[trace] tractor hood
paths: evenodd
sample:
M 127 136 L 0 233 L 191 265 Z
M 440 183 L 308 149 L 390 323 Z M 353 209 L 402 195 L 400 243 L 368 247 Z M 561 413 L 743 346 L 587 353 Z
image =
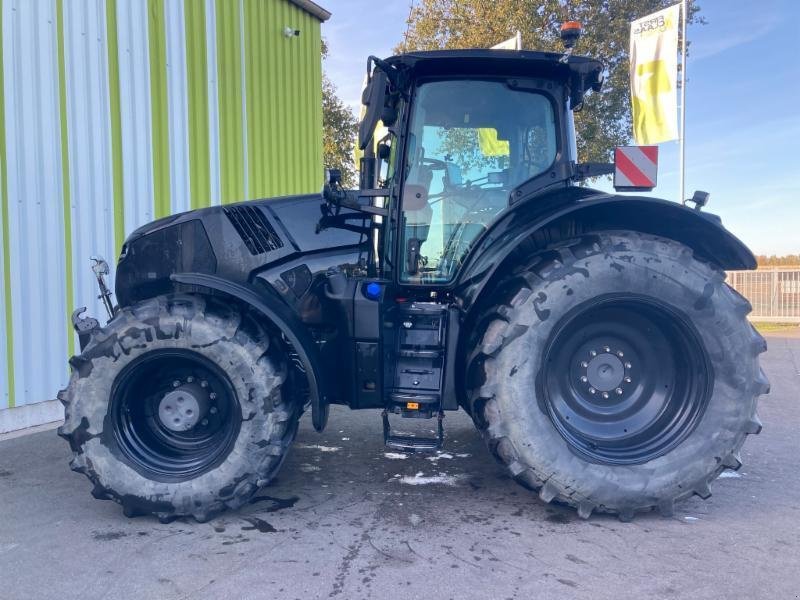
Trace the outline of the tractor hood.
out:
M 170 285 L 170 276 L 179 273 L 198 273 L 216 275 L 236 283 L 247 283 L 256 272 L 276 263 L 290 260 L 294 256 L 358 245 L 361 239 L 357 233 L 339 229 L 327 229 L 315 234 L 316 225 L 321 216 L 320 207 L 324 201 L 322 195 L 304 195 L 251 201 L 190 211 L 157 220 L 135 230 L 128 238 L 123 246 L 116 272 L 115 292 L 121 305 L 163 293 Z

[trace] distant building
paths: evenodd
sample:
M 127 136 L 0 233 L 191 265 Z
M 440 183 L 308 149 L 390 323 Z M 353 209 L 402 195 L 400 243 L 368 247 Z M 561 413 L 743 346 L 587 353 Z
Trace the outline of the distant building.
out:
M 321 23 L 331 15 L 310 0 L 0 0 L 0 281 L 0 432 L 59 419 L 63 411 L 53 397 L 68 380 L 67 358 L 76 352 L 77 342 L 69 324 L 71 309 L 88 304 L 90 313 L 103 317 L 88 259 L 98 253 L 113 262 L 126 235 L 145 222 L 193 208 L 270 196 L 318 191 L 322 186 Z

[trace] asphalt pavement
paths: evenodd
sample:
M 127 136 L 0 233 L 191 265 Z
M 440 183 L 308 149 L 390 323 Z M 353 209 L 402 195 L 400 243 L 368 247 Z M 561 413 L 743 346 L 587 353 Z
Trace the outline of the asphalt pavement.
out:
M 603 515 L 581 521 L 573 511 L 545 504 L 510 480 L 490 456 L 465 414 L 449 414 L 445 420 L 447 437 L 445 452 L 431 456 L 404 457 L 383 449 L 379 413 L 335 408 L 325 434 L 315 434 L 307 417 L 278 479 L 244 509 L 203 524 L 179 521 L 165 525 L 152 518 L 125 519 L 118 504 L 92 499 L 88 480 L 68 470 L 68 446 L 50 430 L 0 442 L 0 599 L 159 599 L 252 598 L 293 599 L 332 598 L 428 599 L 587 598 L 797 599 L 800 595 L 800 472 L 796 463 L 800 448 L 800 339 L 770 338 L 764 365 L 772 383 L 772 394 L 761 400 L 762 434 L 749 439 L 743 451 L 744 466 L 738 473 L 727 472 L 712 486 L 713 496 L 705 502 L 696 497 L 679 505 L 673 518 L 642 514 L 629 524 Z

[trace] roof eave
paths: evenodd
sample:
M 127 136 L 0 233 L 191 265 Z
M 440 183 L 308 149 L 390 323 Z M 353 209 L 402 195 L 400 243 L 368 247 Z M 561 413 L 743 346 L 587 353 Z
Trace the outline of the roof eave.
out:
M 321 21 L 321 22 L 325 22 L 331 17 L 331 13 L 314 2 L 310 0 L 289 0 L 289 2 L 304 10 Z

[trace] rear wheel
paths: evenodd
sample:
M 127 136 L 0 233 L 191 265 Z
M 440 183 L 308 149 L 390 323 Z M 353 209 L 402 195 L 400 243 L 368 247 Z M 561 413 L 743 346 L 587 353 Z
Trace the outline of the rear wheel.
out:
M 585 518 L 594 511 L 615 513 L 628 520 L 635 512 L 657 508 L 670 515 L 675 502 L 692 495 L 710 496 L 709 484 L 723 469 L 740 467 L 739 450 L 748 434 L 758 433 L 761 427 L 755 412 L 757 397 L 769 389 L 757 358 L 767 345 L 746 320 L 750 304 L 723 282 L 725 274 L 694 258 L 690 249 L 674 241 L 632 232 L 608 232 L 588 235 L 546 249 L 498 287 L 506 297 L 488 311 L 469 365 L 469 408 L 491 450 L 521 484 L 538 491 L 542 499 L 570 504 Z
M 204 521 L 226 508 L 238 508 L 274 476 L 295 434 L 299 412 L 280 392 L 285 377 L 282 357 L 259 324 L 235 308 L 210 299 L 193 296 L 159 297 L 122 310 L 106 327 L 96 331 L 82 354 L 71 361 L 73 372 L 68 388 L 58 395 L 65 405 L 65 424 L 58 430 L 73 449 L 72 469 L 86 474 L 95 485 L 94 496 L 119 501 L 127 515 L 154 514 L 163 520 L 185 515 Z

